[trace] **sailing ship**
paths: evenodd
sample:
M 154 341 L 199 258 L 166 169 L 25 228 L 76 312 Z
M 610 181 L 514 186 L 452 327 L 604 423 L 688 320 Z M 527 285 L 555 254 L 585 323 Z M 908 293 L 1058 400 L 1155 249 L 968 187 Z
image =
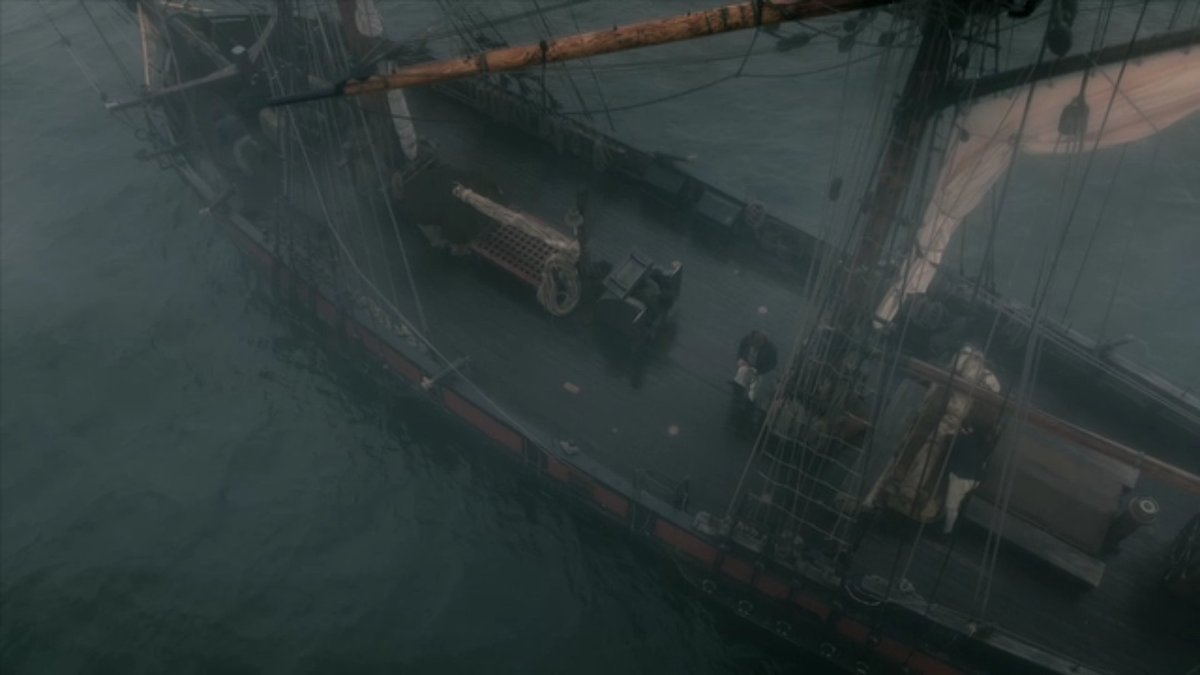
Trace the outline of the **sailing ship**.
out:
M 510 18 L 445 6 L 462 52 L 439 60 L 427 40 L 392 40 L 373 0 L 248 2 L 123 0 L 139 50 L 138 90 L 105 103 L 149 144 L 140 157 L 179 174 L 265 279 L 273 297 L 319 328 L 325 342 L 380 380 L 401 385 L 573 504 L 670 560 L 701 597 L 830 663 L 855 673 L 1184 673 L 1200 662 L 1200 476 L 1200 401 L 1192 394 L 1050 317 L 1044 300 L 1056 276 L 1055 256 L 1047 256 L 1031 304 L 1003 297 L 984 279 L 941 264 L 955 230 L 991 194 L 999 193 L 1018 154 L 1063 155 L 1083 166 L 1104 149 L 1140 143 L 1200 110 L 1200 27 L 1179 2 L 1157 31 L 1141 28 L 1151 2 L 1132 10 L 1139 26 L 1129 41 L 1072 48 L 1079 8 L 1073 0 L 757 0 L 511 46 L 499 28 Z M 909 69 L 893 100 L 879 96 L 881 152 L 861 163 L 862 193 L 840 231 L 819 237 L 689 172 L 683 159 L 637 148 L 564 111 L 546 77 L 547 65 L 745 29 L 785 52 L 818 37 L 849 53 L 873 23 L 875 44 Z M 778 340 L 779 366 L 769 375 L 762 332 L 747 337 L 736 379 L 734 347 L 754 327 Z M 1025 64 L 1000 58 L 1018 30 L 1038 36 Z M 114 58 L 120 43 L 93 21 Z M 524 19 L 557 10 L 534 3 Z M 849 189 L 835 176 L 828 199 Z

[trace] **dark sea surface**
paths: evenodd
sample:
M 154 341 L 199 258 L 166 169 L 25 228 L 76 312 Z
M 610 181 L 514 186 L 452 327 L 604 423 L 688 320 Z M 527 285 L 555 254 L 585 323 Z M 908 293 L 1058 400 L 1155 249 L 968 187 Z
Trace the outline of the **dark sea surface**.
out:
M 778 666 L 773 657 L 725 628 L 679 588 L 663 568 L 611 534 L 576 518 L 476 450 L 475 441 L 375 392 L 327 361 L 323 351 L 263 302 L 238 255 L 175 175 L 132 159 L 140 144 L 104 110 L 33 2 L 4 0 L 2 12 L 2 232 L 0 417 L 0 673 L 143 672 L 733 672 Z M 47 3 L 90 65 L 111 81 L 114 74 L 73 3 Z
M 34 1 L 0 1 L 0 669 L 7 673 L 110 672 L 748 672 L 815 672 L 698 604 L 660 564 L 634 550 L 621 537 L 581 520 L 481 453 L 472 439 L 377 391 L 334 361 L 266 301 L 237 255 L 178 178 L 132 158 L 140 143 L 105 111 Z M 1198 127 L 1193 119 L 1177 134 L 1167 199 L 1138 242 L 1119 321 L 1136 326 L 1151 364 L 1174 369 L 1182 385 L 1200 381 L 1196 202 Z M 734 135 L 713 135 L 727 109 L 698 106 L 693 130 L 675 119 L 661 142 L 715 150 L 740 144 L 739 162 L 757 150 Z M 56 1 L 45 3 L 103 83 L 121 82 L 76 4 Z M 667 74 L 611 94 L 637 101 L 648 89 L 668 92 L 688 85 L 683 76 Z M 777 176 L 784 160 L 778 142 L 766 144 L 744 173 Z M 622 133 L 644 139 L 663 129 L 641 112 L 621 118 Z M 816 91 L 833 101 L 842 79 L 834 75 Z M 793 196 L 782 198 L 785 215 L 803 212 Z M 418 23 L 436 18 L 429 2 L 413 18 Z M 701 173 L 721 173 L 714 160 L 699 159 Z M 811 168 L 812 183 L 823 181 L 824 169 Z M 1141 287 L 1165 279 L 1165 292 Z M 1130 251 L 1122 238 L 1109 251 Z

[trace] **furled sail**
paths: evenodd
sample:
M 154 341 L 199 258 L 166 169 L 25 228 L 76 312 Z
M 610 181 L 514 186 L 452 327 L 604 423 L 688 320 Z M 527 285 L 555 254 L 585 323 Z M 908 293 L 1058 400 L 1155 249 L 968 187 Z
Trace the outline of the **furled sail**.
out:
M 160 46 L 160 40 L 157 29 L 146 13 L 142 5 L 137 5 L 136 15 L 138 22 L 141 44 L 143 68 L 143 84 L 147 89 L 152 91 L 160 87 L 163 71 L 162 58 Z
M 946 458 L 951 449 L 949 440 L 961 430 L 975 407 L 975 398 L 969 391 L 955 390 L 936 384 L 927 391 L 919 413 L 912 423 L 905 440 L 887 468 L 881 474 L 865 501 L 866 505 L 873 507 L 882 496 L 889 506 L 918 520 L 929 522 L 941 513 L 945 496 Z M 955 356 L 952 365 L 954 377 L 971 388 L 997 393 L 1001 392 L 1001 385 L 995 374 L 988 366 L 983 352 L 971 346 L 963 346 Z M 957 515 L 958 503 L 947 505 Z
M 891 323 L 906 297 L 927 292 L 949 242 L 961 222 L 972 212 L 1011 164 L 1016 153 L 1061 154 L 1110 147 L 1146 138 L 1200 110 L 1200 49 L 1192 48 L 1055 78 L 1010 90 L 971 107 L 955 121 L 961 132 L 951 146 L 912 249 L 875 312 L 876 326 Z
M 402 152 L 410 160 L 416 159 L 419 151 L 418 139 L 406 99 L 402 90 L 394 89 L 387 92 L 387 106 L 392 117 L 394 129 L 399 139 Z M 385 31 L 382 18 L 373 0 L 356 0 L 354 11 L 355 27 L 361 35 L 372 38 L 382 38 Z M 394 61 L 384 60 L 378 64 L 378 73 L 387 74 L 399 67 Z

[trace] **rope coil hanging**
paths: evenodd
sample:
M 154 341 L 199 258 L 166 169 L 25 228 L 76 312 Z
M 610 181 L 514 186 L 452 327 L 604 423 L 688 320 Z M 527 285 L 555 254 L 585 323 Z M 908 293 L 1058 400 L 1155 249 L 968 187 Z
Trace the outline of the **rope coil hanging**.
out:
M 550 256 L 543 262 L 541 281 L 537 289 L 537 299 L 542 306 L 553 315 L 561 317 L 570 314 L 577 306 L 581 298 L 581 284 L 576 260 L 567 254 L 560 253 Z

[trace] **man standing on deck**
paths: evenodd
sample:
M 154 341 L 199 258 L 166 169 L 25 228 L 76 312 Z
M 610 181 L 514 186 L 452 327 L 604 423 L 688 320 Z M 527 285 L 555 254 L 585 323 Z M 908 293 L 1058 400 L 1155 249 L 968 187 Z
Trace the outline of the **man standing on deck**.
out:
M 969 423 L 961 427 L 958 432 L 947 439 L 949 454 L 947 468 L 947 482 L 944 506 L 944 517 L 943 534 L 948 535 L 952 532 L 957 519 L 961 504 L 968 494 L 977 487 L 987 456 L 987 444 L 984 435 Z
M 753 330 L 740 341 L 737 353 L 737 367 L 733 381 L 742 388 L 748 401 L 754 403 L 761 376 L 771 371 L 775 367 L 777 360 L 777 350 L 762 331 Z

